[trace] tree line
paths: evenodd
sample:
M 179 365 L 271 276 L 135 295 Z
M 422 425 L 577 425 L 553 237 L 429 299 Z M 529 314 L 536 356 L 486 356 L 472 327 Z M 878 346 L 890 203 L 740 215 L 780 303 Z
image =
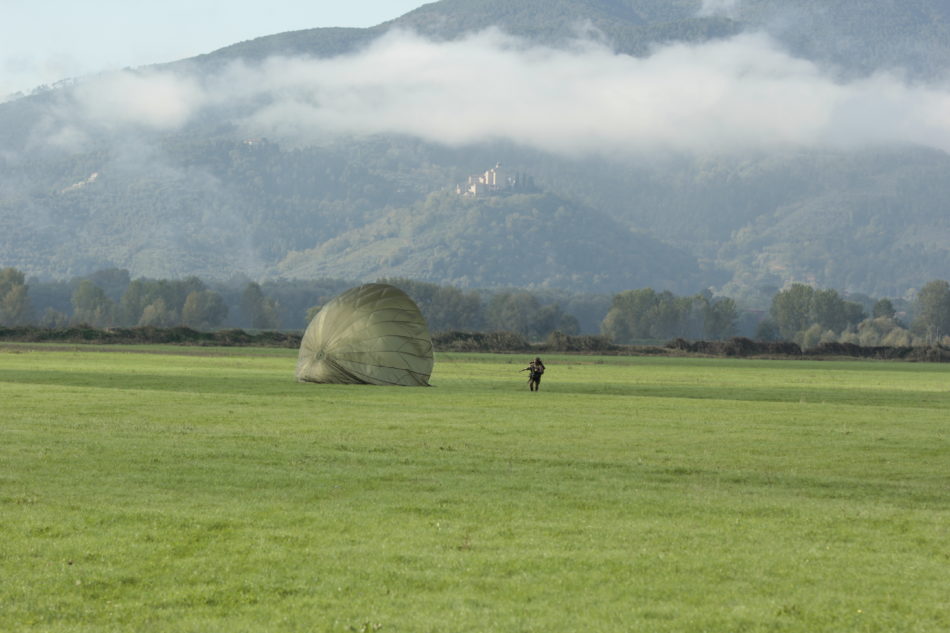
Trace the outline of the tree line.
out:
M 321 306 L 357 282 L 328 279 L 312 281 L 284 280 L 260 283 L 242 279 L 225 282 L 206 282 L 194 276 L 179 280 L 131 279 L 127 270 L 108 269 L 68 281 L 27 281 L 23 273 L 13 268 L 0 270 L 0 326 L 35 325 L 52 328 L 81 324 L 100 328 L 145 326 L 170 327 L 181 325 L 200 330 L 240 327 L 258 330 L 303 329 Z M 542 339 L 554 330 L 576 335 L 582 329 L 578 319 L 564 311 L 557 303 L 526 291 L 464 291 L 457 288 L 399 278 L 379 280 L 400 287 L 416 300 L 433 331 L 462 330 L 514 331 L 532 340 Z
M 786 340 L 795 342 L 805 349 L 824 343 L 847 343 L 865 346 L 898 346 L 950 344 L 950 284 L 944 280 L 933 280 L 923 286 L 912 301 L 897 302 L 886 297 L 874 301 L 868 308 L 856 302 L 848 300 L 832 289 L 817 289 L 804 284 L 794 284 L 780 291 L 773 297 L 768 318 L 759 323 L 756 334 L 759 340 Z M 899 312 L 895 303 L 900 303 L 904 309 Z
M 419 306 L 433 332 L 513 332 L 530 341 L 541 341 L 552 335 L 598 334 L 608 341 L 620 344 L 674 340 L 724 340 L 740 335 L 763 341 L 792 341 L 805 349 L 832 342 L 872 346 L 950 345 L 950 283 L 936 279 L 924 285 L 912 300 L 842 295 L 836 291 L 796 283 L 775 292 L 767 314 L 742 308 L 734 299 L 703 292 L 688 297 L 649 288 L 622 291 L 611 296 L 572 294 L 561 291 L 495 290 L 468 290 L 403 278 L 380 279 L 405 290 Z M 302 330 L 321 306 L 357 282 L 336 279 L 255 281 L 239 277 L 226 282 L 206 282 L 194 276 L 179 280 L 132 278 L 126 269 L 107 269 L 67 281 L 29 280 L 16 268 L 0 269 L 0 326 L 38 325 L 52 329 L 81 324 L 99 328 L 149 326 L 160 327 L 186 326 L 198 330 L 245 328 L 256 330 Z
M 739 314 L 735 301 L 725 297 L 716 298 L 707 292 L 688 297 L 679 297 L 668 291 L 657 292 L 651 288 L 623 291 L 613 297 L 611 307 L 601 324 L 601 332 L 616 343 L 631 343 L 641 340 L 666 340 L 674 338 L 699 339 L 722 339 L 736 335 Z

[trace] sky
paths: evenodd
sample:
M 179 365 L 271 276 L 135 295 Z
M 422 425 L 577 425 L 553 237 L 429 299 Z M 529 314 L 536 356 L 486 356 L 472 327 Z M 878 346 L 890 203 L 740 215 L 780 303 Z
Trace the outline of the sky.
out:
M 234 43 L 276 33 L 319 27 L 369 27 L 400 16 L 424 4 L 425 0 L 180 0 L 153 1 L 101 0 L 82 2 L 76 0 L 0 0 L 0 98 L 18 92 L 28 93 L 35 87 L 65 79 L 125 68 L 177 60 L 209 52 Z

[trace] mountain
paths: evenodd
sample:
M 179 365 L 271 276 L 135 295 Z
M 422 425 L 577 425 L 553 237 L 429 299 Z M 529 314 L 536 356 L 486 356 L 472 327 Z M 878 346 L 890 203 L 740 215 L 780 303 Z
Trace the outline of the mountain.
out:
M 841 0 L 831 3 L 820 0 L 443 0 L 425 5 L 397 19 L 369 29 L 312 29 L 266 36 L 240 43 L 188 61 L 200 63 L 220 63 L 224 59 L 261 59 L 271 54 L 332 56 L 352 52 L 392 28 L 408 29 L 432 38 L 449 40 L 492 27 L 532 41 L 562 45 L 582 35 L 598 34 L 618 52 L 640 56 L 648 54 L 653 47 L 670 42 L 702 42 L 750 31 L 765 31 L 780 41 L 797 56 L 833 66 L 849 74 L 867 74 L 882 69 L 899 69 L 919 77 L 945 77 L 950 64 L 950 4 L 944 0 Z
M 948 129 L 940 115 L 950 57 L 950 2 L 935 0 L 824 3 L 817 0 L 440 0 L 371 29 L 314 29 L 270 35 L 188 59 L 103 78 L 91 78 L 0 105 L 0 266 L 13 266 L 39 277 L 66 277 L 114 266 L 148 277 L 335 277 L 369 279 L 400 276 L 470 287 L 518 286 L 608 292 L 646 286 L 686 293 L 712 287 L 755 303 L 759 294 L 794 280 L 881 296 L 901 296 L 950 270 Z M 532 189 L 471 198 L 457 194 L 455 186 L 499 163 L 532 182 Z
M 360 278 L 405 277 L 469 287 L 509 286 L 527 288 L 542 286 L 609 292 L 622 287 L 656 286 L 687 293 L 704 279 L 695 258 L 642 234 L 637 234 L 605 215 L 552 194 L 520 194 L 502 197 L 464 198 L 452 192 L 434 194 L 410 208 L 396 209 L 357 229 L 347 231 L 311 250 L 290 253 L 276 266 L 283 276 L 294 278 L 344 277 L 353 274 Z

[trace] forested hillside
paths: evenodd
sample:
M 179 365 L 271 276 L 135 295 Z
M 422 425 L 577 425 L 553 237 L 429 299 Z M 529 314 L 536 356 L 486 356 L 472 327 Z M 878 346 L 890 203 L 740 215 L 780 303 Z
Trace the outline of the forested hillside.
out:
M 395 209 L 363 227 L 342 233 L 313 250 L 291 253 L 277 265 L 282 275 L 293 278 L 331 277 L 354 273 L 358 278 L 400 276 L 423 280 L 436 280 L 464 287 L 508 286 L 569 288 L 608 293 L 611 289 L 652 285 L 686 292 L 704 281 L 694 258 L 646 236 L 637 234 L 607 216 L 551 194 L 525 194 L 480 200 L 463 198 L 451 192 L 432 195 L 409 209 Z
M 466 287 L 553 288 L 608 293 L 647 286 L 687 294 L 709 288 L 762 310 L 776 290 L 796 281 L 876 296 L 906 297 L 950 268 L 950 156 L 950 134 L 941 117 L 942 81 L 950 64 L 950 2 L 932 0 L 866 2 L 645 0 L 441 0 L 373 29 L 313 29 L 261 37 L 188 60 L 76 83 L 0 104 L 0 263 L 41 279 L 64 279 L 115 266 L 144 277 L 230 279 L 405 277 Z M 534 191 L 474 198 L 457 196 L 455 187 L 499 162 L 513 172 L 530 175 Z

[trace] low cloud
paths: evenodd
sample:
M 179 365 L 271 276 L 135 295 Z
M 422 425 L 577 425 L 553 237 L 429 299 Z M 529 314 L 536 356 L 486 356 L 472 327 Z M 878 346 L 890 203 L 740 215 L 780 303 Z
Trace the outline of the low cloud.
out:
M 143 75 L 130 72 L 116 72 L 104 75 L 96 81 L 78 85 L 75 92 L 76 102 L 80 109 L 77 114 L 81 119 L 92 120 L 102 127 L 119 128 L 132 125 L 156 129 L 172 129 L 182 127 L 205 104 L 209 95 L 194 78 L 178 77 L 168 73 L 160 73 Z
M 246 134 L 297 143 L 316 142 L 333 135 L 402 134 L 454 146 L 502 139 L 560 154 L 639 153 L 662 149 L 692 152 L 728 152 L 784 146 L 819 146 L 855 147 L 872 144 L 913 143 L 950 150 L 950 87 L 911 85 L 895 75 L 881 74 L 843 84 L 811 62 L 793 57 L 766 35 L 749 34 L 699 45 L 676 44 L 659 48 L 643 59 L 616 53 L 600 43 L 580 41 L 568 49 L 542 48 L 491 30 L 455 42 L 434 42 L 406 32 L 392 32 L 359 53 L 327 59 L 276 57 L 258 64 L 236 63 L 213 75 L 200 77 L 164 72 L 120 72 L 87 81 L 66 95 L 48 122 L 48 136 L 74 140 L 87 130 L 120 131 L 134 126 L 159 131 L 179 129 L 200 116 L 233 121 Z M 703 8 L 727 9 L 734 2 L 707 0 Z

